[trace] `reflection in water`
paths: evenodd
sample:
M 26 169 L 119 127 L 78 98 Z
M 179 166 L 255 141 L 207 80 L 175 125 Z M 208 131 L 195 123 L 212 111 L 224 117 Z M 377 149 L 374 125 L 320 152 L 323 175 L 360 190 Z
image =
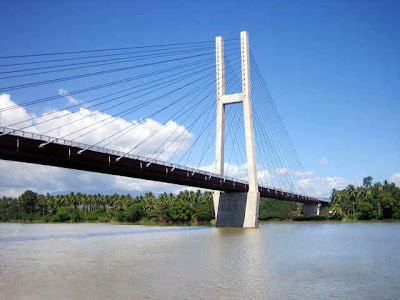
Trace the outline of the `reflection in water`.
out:
M 214 242 L 209 252 L 213 263 L 212 271 L 208 276 L 215 277 L 216 297 L 236 298 L 239 295 L 246 295 L 249 297 L 258 299 L 266 297 L 265 290 L 266 283 L 265 281 L 268 270 L 268 259 L 265 247 L 268 243 L 268 238 L 262 238 L 262 232 L 257 229 L 227 228 L 216 228 L 213 232 L 213 238 Z
M 155 227 L 96 224 L 0 224 L 0 294 L 2 299 L 18 299 L 22 298 L 39 299 L 72 299 L 83 298 L 104 299 L 115 298 L 156 299 L 250 299 L 333 299 L 366 298 L 400 299 L 399 285 L 400 267 L 398 256 L 400 249 L 400 223 L 357 223 L 353 224 L 333 223 L 320 224 L 276 223 L 262 223 L 259 229 L 220 228 L 206 227 Z

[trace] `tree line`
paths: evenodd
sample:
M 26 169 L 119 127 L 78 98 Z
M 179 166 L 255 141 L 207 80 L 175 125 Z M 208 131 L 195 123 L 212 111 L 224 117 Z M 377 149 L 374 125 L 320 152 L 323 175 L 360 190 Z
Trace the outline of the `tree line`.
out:
M 71 193 L 63 195 L 38 194 L 29 190 L 17 198 L 4 197 L 0 199 L 0 221 L 6 222 L 11 221 L 66 222 L 107 222 L 111 221 L 132 223 L 139 222 L 185 223 L 200 222 L 208 223 L 215 218 L 212 192 L 190 191 L 185 190 L 176 195 L 164 193 L 157 196 L 150 192 L 146 193 L 142 196 L 134 197 L 128 194 L 124 195 L 94 195 L 79 193 Z M 351 185 L 342 190 L 332 190 L 331 206 L 324 209 L 322 213 L 327 215 L 329 211 L 334 214 L 334 220 L 345 218 L 365 220 L 378 219 L 400 219 L 400 189 L 388 181 L 372 183 L 373 178 L 369 176 L 363 179 L 363 185 L 358 187 Z M 260 198 L 259 220 L 268 220 L 277 217 L 296 220 L 301 213 L 302 205 L 298 203 L 265 198 Z
M 13 198 L 3 197 L 0 202 L 0 221 L 26 221 L 59 222 L 109 221 L 124 222 L 154 221 L 159 222 L 180 222 L 203 221 L 208 222 L 214 218 L 214 212 L 211 192 L 191 191 L 182 191 L 178 195 L 163 193 L 157 197 L 151 192 L 147 193 L 143 196 L 133 197 L 129 194 L 125 195 L 93 195 L 78 193 L 71 193 L 64 195 L 41 195 L 28 190 L 17 198 Z
M 163 193 L 157 196 L 150 192 L 138 197 L 133 197 L 129 194 L 123 195 L 94 195 L 79 193 L 71 193 L 63 195 L 38 194 L 29 190 L 17 198 L 3 197 L 0 201 L 0 221 L 6 222 L 11 221 L 63 222 L 107 222 L 111 221 L 120 222 L 142 222 L 183 223 L 200 222 L 208 223 L 215 218 L 212 196 L 212 192 L 190 191 L 182 191 L 178 195 Z M 274 199 L 260 198 L 259 216 L 262 221 L 277 217 L 300 214 L 301 207 L 298 203 L 288 202 Z
M 389 183 L 386 179 L 383 183 L 379 182 L 373 183 L 373 178 L 370 176 L 363 178 L 363 185 L 358 187 L 351 185 L 342 190 L 333 190 L 331 197 L 331 207 L 326 209 L 337 215 L 345 215 L 349 218 L 354 219 L 368 220 L 375 219 L 400 219 L 400 189 L 393 183 Z

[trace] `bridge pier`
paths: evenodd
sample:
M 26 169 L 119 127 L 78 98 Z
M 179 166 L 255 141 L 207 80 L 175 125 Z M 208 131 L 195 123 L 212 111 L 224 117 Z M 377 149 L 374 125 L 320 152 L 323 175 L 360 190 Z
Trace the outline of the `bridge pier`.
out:
M 258 217 L 260 192 L 247 192 L 227 193 L 216 191 L 213 196 L 216 222 L 216 227 L 240 227 L 249 228 L 258 227 Z
M 303 206 L 303 214 L 307 216 L 312 215 L 320 215 L 320 208 L 321 204 L 317 203 L 304 203 Z

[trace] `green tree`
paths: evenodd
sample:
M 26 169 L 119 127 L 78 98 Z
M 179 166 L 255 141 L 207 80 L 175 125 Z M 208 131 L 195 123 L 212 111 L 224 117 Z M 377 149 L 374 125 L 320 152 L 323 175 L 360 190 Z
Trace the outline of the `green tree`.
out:
M 209 199 L 205 199 L 197 204 L 196 209 L 196 217 L 198 221 L 209 221 L 213 219 L 214 219 L 214 208 L 212 200 L 210 201 Z
M 52 220 L 55 222 L 65 222 L 70 220 L 71 218 L 72 208 L 68 206 L 63 206 L 58 209 L 56 214 L 53 216 Z
M 20 196 L 20 197 L 22 204 L 22 208 L 24 213 L 28 214 L 32 214 L 35 212 L 37 197 L 37 193 L 35 193 L 30 190 L 29 190 L 25 192 Z
M 368 188 L 372 186 L 372 184 L 373 178 L 370 176 L 363 178 L 363 186 Z
M 357 210 L 361 213 L 360 218 L 364 220 L 370 220 L 372 217 L 374 208 L 372 204 L 368 202 L 363 201 L 357 204 Z
M 388 219 L 392 218 L 393 214 L 396 209 L 395 208 L 396 204 L 396 200 L 392 195 L 392 194 L 386 191 L 381 194 L 378 197 L 381 204 L 383 218 Z
M 330 208 L 330 211 L 332 211 L 332 213 L 336 215 L 340 215 L 343 214 L 343 211 L 341 207 L 338 203 L 333 204 Z
M 129 222 L 135 222 L 139 221 L 143 218 L 145 213 L 143 204 L 141 203 L 133 203 L 126 207 L 124 213 L 124 221 Z
M 188 201 L 185 201 L 181 199 L 182 200 L 178 200 L 172 204 L 169 208 L 169 214 L 172 220 L 177 221 L 185 221 L 183 222 L 191 221 L 193 216 L 193 209 Z
M 348 193 L 352 203 L 352 212 L 354 215 L 355 211 L 355 201 L 357 193 L 356 189 L 354 185 L 349 185 L 347 189 Z
M 259 211 L 259 218 L 262 220 L 266 220 L 272 218 L 281 217 L 291 215 L 295 212 L 297 208 L 297 204 L 286 201 L 279 200 L 275 199 L 265 198 L 261 198 L 260 200 Z

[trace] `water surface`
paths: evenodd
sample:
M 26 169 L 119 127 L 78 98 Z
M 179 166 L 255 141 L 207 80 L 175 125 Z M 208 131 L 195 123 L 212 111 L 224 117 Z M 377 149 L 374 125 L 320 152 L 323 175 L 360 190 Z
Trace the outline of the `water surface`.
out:
M 207 227 L 154 227 L 131 225 L 83 224 L 0 224 L 0 299 L 7 299 L 217 299 L 400 299 L 400 223 L 372 223 L 262 223 L 258 229 L 235 229 Z

